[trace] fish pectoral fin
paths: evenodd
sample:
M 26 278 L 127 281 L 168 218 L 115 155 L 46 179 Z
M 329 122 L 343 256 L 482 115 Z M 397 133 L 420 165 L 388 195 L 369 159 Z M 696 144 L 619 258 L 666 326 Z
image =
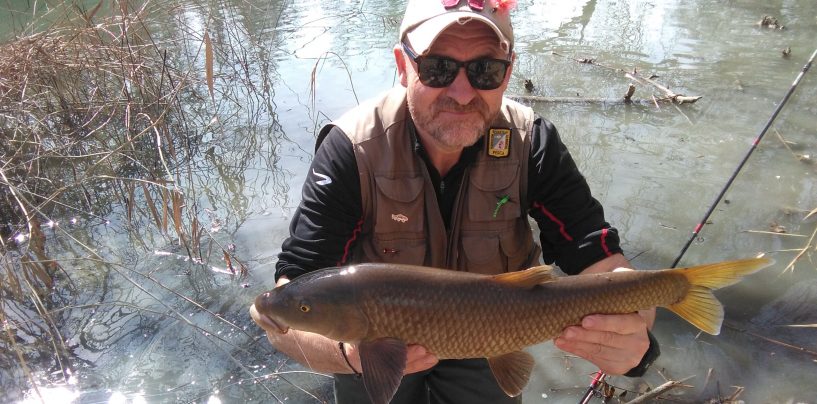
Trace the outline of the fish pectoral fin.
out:
M 525 270 L 505 273 L 492 276 L 492 279 L 497 282 L 522 288 L 530 288 L 540 284 L 553 281 L 556 279 L 552 272 L 552 267 L 548 265 L 544 265 L 542 266 L 532 267 Z
M 527 384 L 531 374 L 534 364 L 534 360 L 532 356 L 526 352 L 522 351 L 516 351 L 510 353 L 495 357 L 488 358 L 489 365 L 501 389 L 509 396 L 514 397 L 519 395 Z
M 387 404 L 395 394 L 401 382 L 406 365 L 407 355 L 407 346 L 404 341 L 394 338 L 382 338 L 375 340 L 362 342 L 358 345 L 361 361 L 364 385 L 373 404 Z

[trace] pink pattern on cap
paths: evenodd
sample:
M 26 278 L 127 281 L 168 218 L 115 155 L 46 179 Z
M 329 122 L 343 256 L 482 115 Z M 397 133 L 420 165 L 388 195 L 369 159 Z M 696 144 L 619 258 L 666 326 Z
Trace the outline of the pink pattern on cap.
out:
M 468 0 L 468 4 L 471 9 L 477 11 L 483 11 L 484 7 L 485 0 Z M 459 4 L 461 0 L 441 0 L 441 2 L 446 9 L 454 8 Z
M 478 11 L 482 11 L 484 7 L 484 0 L 468 0 L 468 3 L 471 8 L 472 9 Z

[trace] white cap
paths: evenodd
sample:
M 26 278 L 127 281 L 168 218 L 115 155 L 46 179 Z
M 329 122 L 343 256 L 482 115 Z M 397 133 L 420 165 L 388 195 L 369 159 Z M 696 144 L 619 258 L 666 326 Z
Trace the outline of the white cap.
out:
M 454 23 L 464 24 L 472 20 L 480 21 L 492 28 L 499 38 L 500 48 L 509 53 L 513 47 L 513 30 L 510 18 L 510 10 L 516 5 L 516 0 L 409 0 L 407 7 L 400 29 L 400 41 L 407 37 L 410 45 L 417 54 L 424 54 L 443 31 Z

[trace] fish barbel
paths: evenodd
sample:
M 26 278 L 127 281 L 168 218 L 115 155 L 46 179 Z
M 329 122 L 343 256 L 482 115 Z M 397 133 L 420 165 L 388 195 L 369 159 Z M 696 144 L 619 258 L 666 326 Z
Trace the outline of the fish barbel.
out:
M 523 348 L 552 339 L 568 326 L 581 323 L 581 319 L 590 314 L 623 314 L 659 306 L 667 308 L 707 333 L 718 334 L 724 317 L 723 307 L 711 291 L 736 283 L 743 277 L 770 265 L 772 261 L 766 258 L 755 258 L 676 269 L 612 272 L 562 277 L 552 276 L 550 267 L 544 266 L 492 276 L 415 266 L 372 263 L 320 270 L 308 273 L 258 296 L 250 309 L 251 315 L 258 324 L 277 325 L 283 333 L 290 328 L 320 334 L 331 339 L 356 344 L 360 354 L 365 387 L 374 404 L 388 404 L 399 385 L 405 366 L 407 344 L 421 344 L 440 359 L 487 358 L 498 384 L 510 396 L 519 395 L 527 383 L 533 366 L 533 359 Z

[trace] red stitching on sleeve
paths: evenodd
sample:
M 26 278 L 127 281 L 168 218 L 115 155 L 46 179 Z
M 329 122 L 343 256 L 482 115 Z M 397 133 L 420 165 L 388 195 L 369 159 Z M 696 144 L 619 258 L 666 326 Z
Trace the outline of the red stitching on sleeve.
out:
M 538 209 L 545 215 L 553 222 L 559 226 L 559 230 L 561 234 L 565 239 L 569 241 L 573 241 L 573 239 L 566 231 L 564 223 L 561 221 L 541 204 L 538 202 L 534 202 L 533 205 L 534 208 Z
M 346 264 L 349 255 L 350 249 L 353 243 L 357 238 L 357 237 L 361 231 L 364 220 L 362 217 L 357 223 L 355 227 L 352 232 L 351 236 L 347 242 L 344 248 L 344 253 L 341 259 L 337 264 L 339 266 Z
M 606 238 L 608 234 L 608 229 L 607 228 L 603 229 L 602 228 L 601 239 L 601 246 L 603 250 L 603 251 L 607 257 L 613 255 L 609 249 L 606 242 Z

